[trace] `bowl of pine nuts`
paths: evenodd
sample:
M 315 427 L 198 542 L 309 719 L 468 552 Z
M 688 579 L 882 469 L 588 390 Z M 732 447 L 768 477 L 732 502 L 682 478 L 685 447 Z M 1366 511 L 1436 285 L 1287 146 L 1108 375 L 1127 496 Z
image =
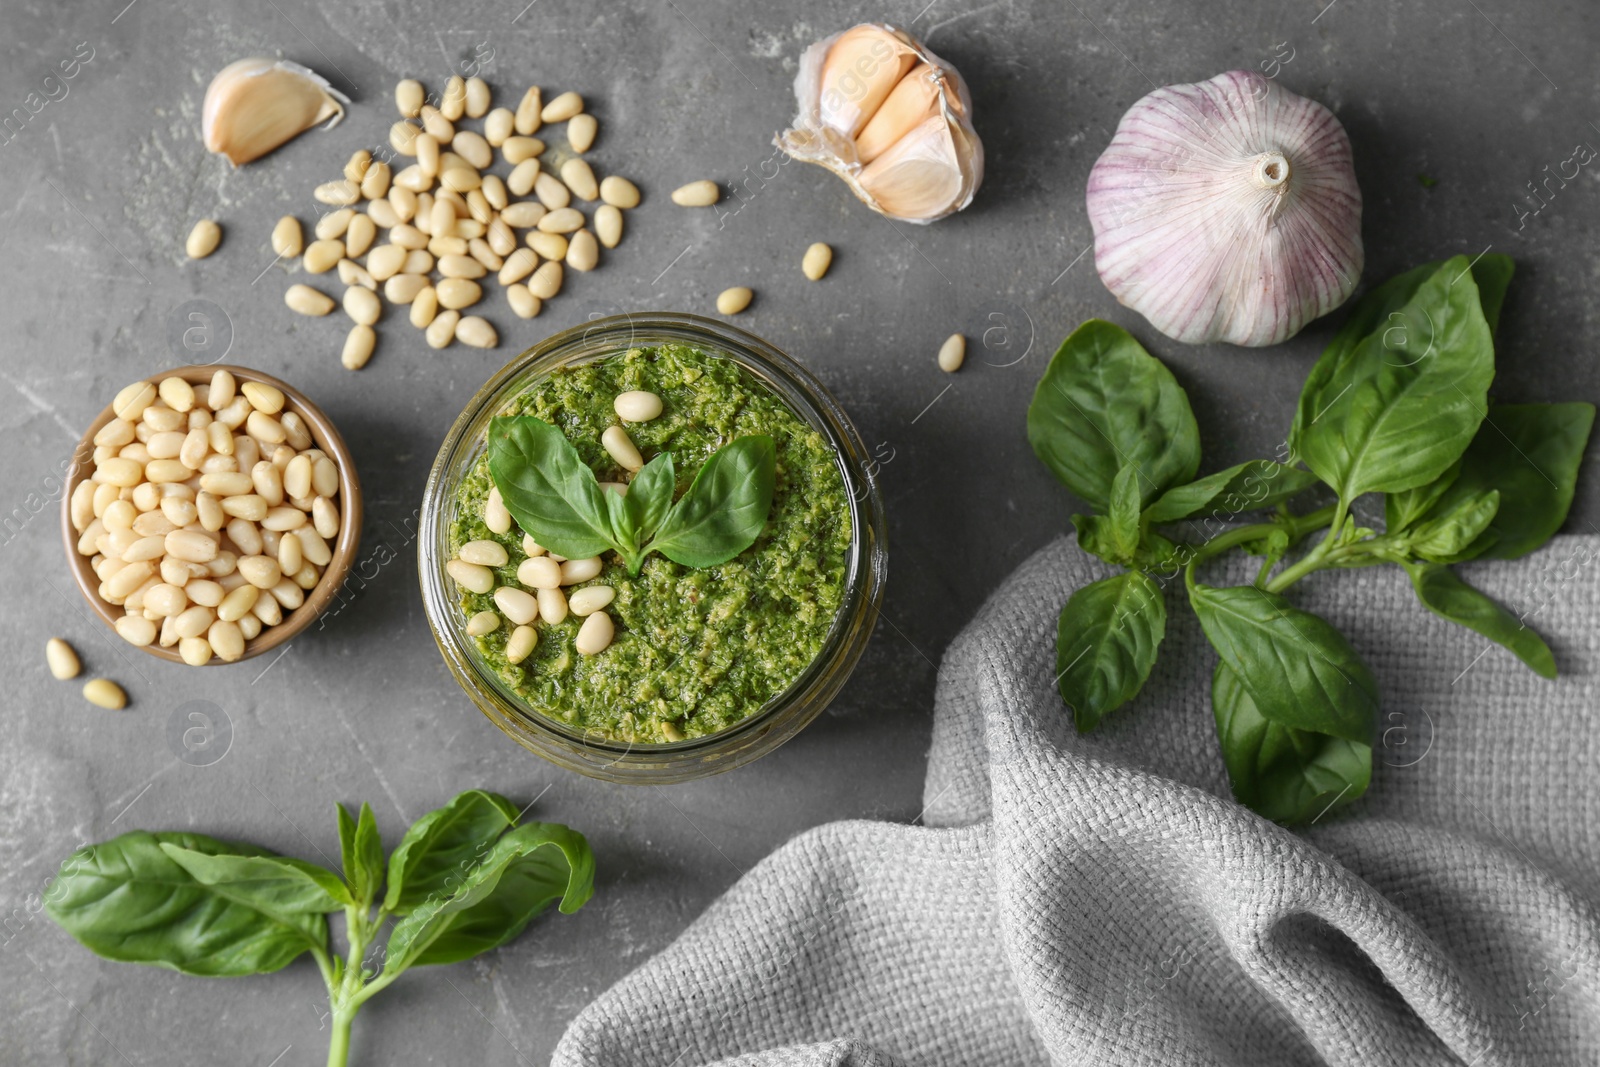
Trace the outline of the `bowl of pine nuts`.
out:
M 62 532 L 70 569 L 89 606 L 123 639 L 160 658 L 193 666 L 234 662 L 268 652 L 303 631 L 337 596 L 358 550 L 363 506 L 353 458 L 333 423 L 304 394 L 268 374 L 235 365 L 182 367 L 131 383 L 96 417 L 77 448 L 63 499 Z

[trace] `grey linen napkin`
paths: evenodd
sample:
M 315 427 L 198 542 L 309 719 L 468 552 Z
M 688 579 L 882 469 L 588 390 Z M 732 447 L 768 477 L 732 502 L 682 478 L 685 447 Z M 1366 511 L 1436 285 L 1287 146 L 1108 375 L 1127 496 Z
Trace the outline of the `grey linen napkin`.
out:
M 1467 579 L 1526 617 L 1551 641 L 1563 678 L 1545 682 L 1490 642 L 1426 613 L 1395 568 L 1312 576 L 1290 596 L 1344 629 L 1379 677 L 1384 707 L 1369 796 L 1293 834 L 1232 802 L 1214 736 L 1208 685 L 1214 658 L 1188 609 L 1169 596 L 1169 628 L 1158 667 L 1140 698 L 1087 738 L 1076 735 L 1053 687 L 1055 617 L 1070 591 L 1106 572 L 1063 539 L 1041 550 L 1004 584 L 947 652 L 938 678 L 924 826 L 844 821 L 802 833 L 757 866 L 666 949 L 587 1007 L 570 1026 L 553 1059 L 556 1065 L 697 1065 L 1336 1064 L 1600 1064 L 1600 537 L 1560 537 L 1536 557 L 1462 567 Z

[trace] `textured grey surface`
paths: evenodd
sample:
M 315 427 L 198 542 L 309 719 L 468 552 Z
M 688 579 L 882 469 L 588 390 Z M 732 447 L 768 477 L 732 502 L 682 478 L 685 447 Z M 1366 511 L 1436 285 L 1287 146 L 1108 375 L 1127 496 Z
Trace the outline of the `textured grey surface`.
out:
M 1086 173 L 1125 108 L 1153 86 L 1266 63 L 1288 87 L 1332 106 L 1350 131 L 1365 199 L 1369 280 L 1453 252 L 1507 251 L 1521 268 L 1502 325 L 1501 397 L 1515 400 L 1596 399 L 1600 384 L 1590 342 L 1600 319 L 1591 236 L 1600 193 L 1591 164 L 1518 225 L 1527 190 L 1592 141 L 1600 13 L 1583 2 L 1292 3 L 900 3 L 876 11 L 830 1 L 805 11 L 773 5 L 516 3 L 202 4 L 118 0 L 93 6 L 8 2 L 0 12 L 0 115 L 56 94 L 0 151 L 0 455 L 0 657 L 8 683 L 0 750 L 1 1062 L 318 1063 L 323 1055 L 322 989 L 312 966 L 222 983 L 97 961 L 37 914 L 37 891 L 72 847 L 135 827 L 203 829 L 315 859 L 336 852 L 332 802 L 370 800 L 387 835 L 465 786 L 492 786 L 588 833 L 602 866 L 596 899 L 578 916 L 539 922 L 516 944 L 480 962 L 413 973 L 366 1008 L 356 1026 L 360 1063 L 544 1063 L 567 1018 L 665 943 L 741 872 L 799 830 L 852 815 L 907 820 L 918 815 L 936 660 L 951 637 L 1003 575 L 1064 527 L 1071 503 L 1029 454 L 1020 429 L 1028 395 L 1055 343 L 1083 318 L 1100 314 L 1132 327 L 1191 389 L 1211 466 L 1272 452 L 1286 430 L 1293 398 L 1331 323 L 1267 352 L 1177 347 L 1118 309 L 1094 276 L 1081 194 Z M 476 386 L 524 345 L 595 313 L 658 308 L 701 311 L 729 284 L 752 284 L 758 301 L 738 323 L 791 350 L 837 393 L 884 461 L 880 480 L 891 512 L 891 574 L 884 621 L 855 678 L 830 713 L 773 756 L 729 776 L 664 790 L 603 786 L 544 765 L 504 738 L 456 691 L 422 620 L 408 526 L 439 438 Z M 360 462 L 368 513 L 364 552 L 377 574 L 327 630 L 299 638 L 282 660 L 195 673 L 123 649 L 77 603 L 60 556 L 53 479 L 80 429 L 124 381 L 178 362 L 166 338 L 174 311 L 196 297 L 223 308 L 235 335 L 229 359 L 282 375 L 311 394 L 340 425 Z M 341 322 L 295 319 L 280 302 L 288 278 L 266 247 L 272 221 L 286 211 L 313 218 L 312 186 L 334 177 L 351 149 L 382 142 L 397 76 L 438 83 L 489 46 L 485 75 L 504 97 L 530 83 L 582 91 L 603 124 L 596 165 L 636 177 L 648 194 L 622 246 L 530 323 L 493 306 L 501 349 L 432 351 L 392 313 L 371 367 L 357 376 L 338 367 Z M 865 211 L 822 171 L 774 161 L 769 137 L 789 119 L 794 58 L 811 39 L 872 15 L 912 23 L 968 77 L 990 174 L 972 209 L 931 229 L 896 228 Z M 206 82 L 227 61 L 264 52 L 307 62 L 357 99 L 348 121 L 237 172 L 202 150 L 197 126 Z M 52 632 L 73 638 L 90 669 L 122 680 L 134 699 L 124 714 L 96 712 L 44 671 L 41 643 Z M 210 701 L 232 727 L 227 755 L 205 767 L 180 762 L 168 728 L 187 701 Z M 664 193 L 706 175 L 744 189 L 718 212 L 674 209 Z M 203 264 L 183 259 L 182 238 L 202 215 L 222 221 L 224 245 Z M 932 366 L 938 342 L 958 328 L 975 340 L 968 368 L 951 380 Z M 826 284 L 806 284 L 796 264 L 811 240 L 829 240 L 838 252 Z M 44 81 L 83 41 L 94 53 L 65 88 Z M 1581 528 L 1600 518 L 1592 473 L 1579 494 Z

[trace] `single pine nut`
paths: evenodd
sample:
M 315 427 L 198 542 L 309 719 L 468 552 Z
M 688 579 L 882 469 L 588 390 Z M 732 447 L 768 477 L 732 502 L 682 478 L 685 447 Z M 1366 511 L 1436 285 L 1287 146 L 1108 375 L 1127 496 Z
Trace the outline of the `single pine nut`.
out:
M 660 416 L 663 410 L 663 399 L 656 393 L 644 390 L 631 390 L 617 395 L 614 399 L 613 405 L 618 417 L 627 422 L 648 422 Z
M 320 202 L 332 205 L 348 205 L 356 203 L 361 197 L 360 186 L 354 181 L 343 179 L 321 184 L 314 189 L 313 197 Z
M 441 186 L 453 192 L 464 193 L 480 187 L 482 182 L 481 174 L 463 161 L 457 165 L 445 167 L 439 176 Z
M 469 563 L 492 567 L 505 566 L 509 559 L 507 551 L 499 542 L 491 540 L 476 540 L 463 544 L 458 554 L 459 558 Z
M 414 225 L 403 223 L 392 228 L 389 237 L 391 245 L 386 247 L 398 246 L 407 252 L 426 248 L 429 237 Z M 400 263 L 405 262 L 403 254 L 396 262 Z
M 512 518 L 501 497 L 498 488 L 491 488 L 484 509 L 484 522 L 493 533 L 504 534 L 510 530 Z
M 214 494 L 202 491 L 197 493 L 195 503 L 198 520 L 204 529 L 213 532 L 220 530 L 226 521 L 226 517 L 220 506 L 220 502 Z
M 610 645 L 614 636 L 614 626 L 610 617 L 604 610 L 598 610 L 586 617 L 574 641 L 574 647 L 581 655 L 590 656 L 598 654 Z
M 717 298 L 716 307 L 718 312 L 725 315 L 735 315 L 745 310 L 752 301 L 753 293 L 749 287 L 732 287 L 722 292 Z
M 407 247 L 399 243 L 394 243 L 380 246 L 372 250 L 367 259 L 366 270 L 378 282 L 384 282 L 398 273 L 403 265 L 408 251 Z M 391 239 L 395 237 L 395 232 L 391 231 Z
M 246 427 L 249 435 L 264 443 L 276 445 L 286 442 L 287 435 L 278 420 L 258 410 L 252 410 L 247 418 Z M 371 296 L 366 290 L 356 289 L 351 291 L 365 294 Z
M 248 400 L 242 396 L 235 396 L 225 408 L 216 409 L 216 420 L 222 423 L 230 429 L 236 429 L 243 424 L 251 409 Z M 310 291 L 318 296 L 324 295 L 314 289 Z
M 345 258 L 346 250 L 343 242 L 335 239 L 321 239 L 311 243 L 307 248 L 302 259 L 302 264 L 309 273 L 317 274 L 324 273 L 334 268 L 340 259 Z
M 559 293 L 564 277 L 562 263 L 553 260 L 541 264 L 526 283 L 530 293 L 541 300 L 549 300 Z
M 332 498 L 339 491 L 339 474 L 337 464 L 330 458 L 325 455 L 318 455 L 312 465 L 312 486 L 315 495 Z
M 400 114 L 405 118 L 412 118 L 418 116 L 425 100 L 424 89 L 420 82 L 414 79 L 403 79 L 395 86 L 395 101 Z
M 427 175 L 437 177 L 440 167 L 440 151 L 439 142 L 429 134 L 425 133 L 419 135 L 415 142 L 417 165 Z
M 539 616 L 547 625 L 558 625 L 567 617 L 568 605 L 564 593 L 558 588 L 538 589 L 536 596 Z
M 642 468 L 644 462 L 641 454 L 623 427 L 614 425 L 607 428 L 602 434 L 601 443 L 606 450 L 622 467 L 631 472 L 635 472 Z
M 408 255 L 404 269 L 406 273 L 419 274 L 426 274 L 432 271 L 435 265 L 434 257 L 455 254 L 465 254 L 467 248 L 465 239 L 454 236 L 449 237 L 434 237 L 430 239 L 427 249 L 411 251 Z M 458 229 L 464 220 L 457 220 Z
M 303 555 L 306 562 L 317 567 L 326 567 L 331 560 L 331 550 L 322 537 L 311 526 L 299 526 L 293 532 L 293 536 L 300 540 Z
M 508 662 L 514 665 L 523 661 L 531 654 L 536 646 L 538 638 L 536 630 L 531 625 L 520 625 L 514 629 L 505 646 L 505 655 Z
M 465 86 L 465 114 L 472 118 L 481 118 L 488 112 L 491 102 L 491 94 L 488 84 L 481 78 L 475 76 L 467 79 Z
M 540 113 L 541 122 L 552 123 L 566 121 L 583 111 L 584 103 L 580 95 L 572 90 L 560 94 L 545 105 Z
M 526 286 L 522 284 L 513 284 L 506 287 L 507 299 L 514 313 L 520 318 L 529 319 L 537 316 L 542 309 L 542 301 L 537 297 L 533 296 Z
M 312 468 L 312 458 L 305 455 L 299 455 L 290 460 L 283 470 L 283 483 L 285 493 L 292 498 L 304 498 L 311 494 Z
M 152 459 L 169 459 L 176 458 L 179 454 L 186 438 L 185 434 L 175 431 L 153 433 L 145 444 L 146 450 Z
M 465 316 L 457 323 L 455 331 L 456 338 L 469 346 L 481 348 L 494 348 L 498 343 L 498 336 L 492 325 L 479 316 Z
M 493 162 L 494 152 L 488 141 L 479 133 L 468 130 L 459 130 L 451 141 L 451 146 L 455 153 L 479 170 L 488 168 Z
M 623 234 L 623 218 L 621 210 L 614 205 L 604 204 L 595 210 L 593 221 L 595 231 L 601 244 L 608 248 L 614 248 L 619 244 Z
M 239 388 L 240 393 L 245 396 L 254 410 L 270 415 L 275 415 L 282 411 L 286 403 L 285 393 L 275 387 L 261 382 L 249 381 L 242 384 Z
M 454 341 L 456 328 L 461 316 L 458 310 L 447 310 L 439 313 L 427 327 L 424 334 L 426 342 L 431 348 L 442 349 L 449 346 Z
M 218 542 L 203 532 L 179 529 L 166 534 L 164 540 L 165 551 L 168 555 L 184 561 L 196 563 L 207 563 L 217 558 L 218 552 Z
M 498 147 L 514 133 L 515 114 L 511 109 L 502 107 L 491 110 L 484 120 L 484 137 L 491 146 Z
M 82 693 L 85 699 L 92 704 L 107 710 L 120 710 L 126 707 L 127 697 L 121 687 L 108 679 L 96 678 L 83 685 Z
M 298 538 L 293 536 L 280 537 L 277 555 L 281 571 L 287 575 L 294 575 L 303 565 L 303 552 Z
M 425 329 L 433 322 L 438 310 L 437 291 L 430 286 L 419 291 L 410 304 L 409 318 L 412 325 L 419 329 Z
M 534 540 L 531 536 L 524 533 L 522 539 L 522 546 L 525 553 L 528 557 L 532 557 L 545 554 L 545 549 Z
M 534 193 L 539 202 L 549 211 L 567 208 L 571 201 L 571 193 L 567 186 L 553 174 L 542 172 L 534 180 Z
M 421 166 L 413 164 L 406 167 L 394 176 L 390 193 L 391 202 L 403 219 L 409 219 L 416 209 L 409 201 L 396 197 L 396 193 L 403 193 L 414 197 L 430 188 L 433 183 L 433 176 L 425 172 Z M 411 205 L 411 211 L 404 210 L 407 205 Z
M 255 523 L 265 519 L 269 509 L 264 499 L 256 494 L 252 493 L 223 498 L 220 503 L 225 514 L 237 518 L 245 518 Z
M 145 410 L 158 398 L 157 390 L 155 385 L 147 381 L 139 381 L 124 387 L 113 400 L 113 410 L 118 417 L 132 421 L 140 418 Z
M 390 229 L 403 223 L 391 200 L 384 199 L 373 199 L 367 206 L 367 214 L 380 229 Z
M 202 259 L 213 253 L 220 243 L 221 235 L 221 227 L 212 219 L 201 219 L 194 226 L 187 238 L 185 247 L 187 255 L 192 259 Z
M 598 576 L 602 568 L 600 557 L 596 556 L 583 559 L 570 559 L 560 564 L 561 585 L 575 585 Z
M 214 607 L 220 603 L 223 594 L 219 584 L 205 580 L 195 580 L 190 582 L 185 591 L 190 594 L 189 599 L 194 601 L 197 593 L 208 598 L 205 604 L 196 603 L 175 617 L 173 630 L 180 637 L 198 636 L 206 632 L 215 620 Z
M 179 653 L 184 662 L 191 666 L 204 666 L 212 658 L 213 650 L 207 640 L 203 637 L 181 638 L 178 643 Z
M 188 598 L 183 589 L 161 581 L 145 591 L 143 605 L 147 614 L 162 618 L 176 616 L 188 608 Z
M 470 637 L 483 636 L 499 628 L 500 622 L 500 617 L 495 611 L 485 610 L 475 614 L 469 619 L 465 629 L 466 634 Z
M 533 189 L 541 172 L 541 162 L 536 158 L 530 158 L 516 165 L 506 179 L 506 187 L 512 195 L 525 196 Z
M 156 569 L 148 562 L 143 561 L 129 564 L 114 573 L 104 584 L 109 597 L 120 599 L 127 597 L 156 575 Z
M 965 356 L 966 342 L 964 336 L 958 333 L 952 335 L 943 343 L 938 352 L 937 361 L 941 370 L 949 373 L 953 373 L 959 370 L 963 364 Z
M 341 283 L 347 286 L 360 286 L 376 292 L 377 282 L 364 267 L 347 258 L 340 260 L 337 266 L 337 272 Z
M 313 525 L 318 534 L 326 539 L 335 539 L 339 530 L 339 514 L 336 506 L 327 496 L 316 496 L 312 503 L 312 517 Z
M 79 659 L 75 651 L 65 640 L 58 638 L 50 638 L 46 645 L 46 658 L 49 669 L 53 677 L 58 680 L 67 680 L 75 677 L 80 673 L 81 667 Z
M 402 188 L 396 185 L 391 187 L 387 199 L 401 223 L 410 222 L 415 216 L 418 205 L 418 194 L 410 189 Z
M 518 582 L 525 586 L 536 590 L 558 588 L 562 583 L 561 566 L 547 556 L 540 555 L 526 559 L 519 564 L 517 571 Z
M 448 201 L 441 199 L 435 201 L 429 213 L 429 232 L 432 237 L 437 238 L 451 237 L 455 235 L 457 215 L 455 206 Z
M 277 223 L 272 231 L 271 245 L 276 255 L 285 258 L 290 258 L 300 255 L 304 247 L 303 232 L 299 220 L 292 216 L 284 216 Z
M 572 592 L 568 598 L 569 608 L 573 614 L 581 617 L 589 615 L 609 605 L 615 597 L 615 588 L 601 585 L 588 587 Z
M 245 638 L 237 623 L 220 620 L 211 624 L 206 633 L 206 642 L 219 658 L 227 662 L 234 662 L 242 657 L 245 647 Z
M 570 234 L 582 228 L 585 221 L 583 214 L 575 208 L 563 207 L 551 211 L 538 221 L 537 228 L 543 232 L 565 234 Z
M 831 264 L 833 252 L 830 246 L 825 243 L 819 242 L 809 245 L 802 259 L 802 271 L 809 280 L 816 281 L 821 279 L 827 272 Z
M 424 130 L 442 145 L 450 142 L 454 136 L 453 120 L 443 111 L 430 105 L 423 105 L 420 116 Z
M 569 243 L 565 235 L 536 231 L 527 235 L 526 242 L 529 247 L 544 259 L 559 261 L 564 260 Z
M 466 87 L 464 79 L 457 75 L 447 80 L 440 104 L 440 114 L 451 122 L 458 120 L 465 113 L 466 101 Z
M 681 206 L 694 207 L 711 206 L 719 201 L 721 189 L 716 183 L 706 178 L 688 183 L 674 190 L 671 195 L 672 202 Z
M 263 628 L 261 621 L 255 615 L 248 614 L 237 621 L 241 634 L 247 642 L 258 636 Z
M 179 451 L 178 459 L 191 470 L 199 470 L 210 450 L 210 437 L 207 429 L 198 428 L 191 429 L 184 439 Z
M 238 570 L 250 584 L 264 590 L 276 585 L 282 576 L 280 566 L 275 558 L 263 555 L 245 555 L 238 560 Z
M 358 149 L 349 158 L 343 169 L 343 174 L 346 179 L 359 185 L 362 181 L 372 162 L 371 153 L 365 149 Z
M 132 442 L 136 436 L 136 427 L 134 423 L 125 419 L 116 418 L 107 423 L 93 438 L 93 443 L 98 446 L 107 446 L 115 448 L 119 448 Z
M 627 179 L 616 175 L 610 175 L 601 181 L 599 189 L 602 200 L 607 204 L 626 209 L 632 209 L 639 205 L 641 198 L 640 192 L 636 185 Z
M 567 134 L 569 145 L 575 153 L 586 153 L 594 142 L 598 128 L 597 120 L 591 114 L 583 113 L 574 116 L 568 121 Z
M 207 394 L 207 405 L 214 411 L 219 411 L 234 399 L 236 388 L 236 381 L 231 372 L 220 368 L 213 375 L 210 381 Z
M 481 298 L 482 293 L 481 286 L 475 281 L 465 278 L 454 278 L 448 277 L 443 279 L 435 286 L 440 305 L 447 309 L 460 309 L 476 304 Z
M 146 408 L 142 416 L 142 420 L 154 432 L 174 431 L 186 425 L 186 421 L 179 412 L 174 411 L 168 407 L 161 401 Z
M 381 201 L 390 190 L 392 179 L 392 171 L 388 162 L 378 161 L 371 164 L 361 181 L 361 192 L 364 197 L 375 203 Z M 368 213 L 372 213 L 372 205 L 368 205 Z
M 571 235 L 566 261 L 567 265 L 580 272 L 587 272 L 594 269 L 598 263 L 599 248 L 594 235 L 585 229 L 581 229 Z
M 574 194 L 586 201 L 596 200 L 599 194 L 597 181 L 589 164 L 584 159 L 572 158 L 562 164 L 560 169 L 561 179 Z
M 343 300 L 344 311 L 354 322 L 360 325 L 371 326 L 377 322 L 381 312 L 382 305 L 376 293 L 358 286 L 346 288 Z
M 143 470 L 140 463 L 131 458 L 113 457 L 98 463 L 93 477 L 96 481 L 119 487 L 133 487 L 143 479 Z
M 541 114 L 543 108 L 540 88 L 532 87 L 526 91 L 515 112 L 514 128 L 518 134 L 527 135 L 537 132 L 542 123 Z
M 482 195 L 491 209 L 498 211 L 506 207 L 509 202 L 509 197 L 505 181 L 497 175 L 487 174 L 483 176 Z
M 505 223 L 508 227 L 527 228 L 535 226 L 546 214 L 548 209 L 542 204 L 530 201 L 521 201 L 508 205 L 500 214 L 500 221 Z
M 351 221 L 345 236 L 346 255 L 350 257 L 360 257 L 368 251 L 376 237 L 377 223 L 366 214 L 357 214 Z
M 299 608 L 305 601 L 304 591 L 289 577 L 284 577 L 267 591 L 278 604 L 286 611 L 293 611 Z M 287 539 L 296 542 L 297 538 L 291 537 Z
M 501 285 L 508 286 L 525 278 L 538 266 L 538 257 L 531 249 L 519 248 L 506 257 L 497 277 Z
M 350 208 L 342 208 L 325 214 L 319 219 L 314 227 L 314 233 L 317 238 L 326 240 L 341 237 L 347 230 L 350 222 L 355 216 L 355 211 Z
M 384 295 L 391 303 L 408 304 L 424 289 L 428 287 L 429 278 L 424 274 L 418 273 L 401 273 L 389 278 L 384 285 Z
M 487 272 L 484 265 L 469 255 L 450 254 L 439 257 L 437 265 L 439 272 L 448 278 L 478 279 L 484 277 Z
M 502 586 L 494 590 L 493 598 L 502 615 L 518 627 L 529 623 L 540 613 L 540 603 L 535 597 L 524 590 L 508 586 Z
M 491 205 L 484 191 L 484 186 L 478 189 L 469 191 L 466 195 L 466 200 L 469 216 L 479 224 L 486 225 L 493 218 L 495 209 Z

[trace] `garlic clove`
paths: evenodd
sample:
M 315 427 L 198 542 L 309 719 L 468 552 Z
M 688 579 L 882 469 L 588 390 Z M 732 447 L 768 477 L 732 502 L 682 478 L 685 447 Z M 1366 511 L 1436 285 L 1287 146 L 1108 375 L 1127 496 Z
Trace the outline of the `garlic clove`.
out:
M 911 70 L 894 88 L 855 139 L 857 155 L 863 164 L 869 164 L 893 144 L 927 119 L 939 114 L 939 95 L 938 75 L 927 63 L 921 63 Z
M 1361 199 L 1348 138 L 1339 122 L 1323 105 L 1297 95 L 1255 72 L 1235 71 L 1201 83 L 1160 88 L 1133 105 L 1090 174 L 1085 201 L 1095 236 L 1095 263 L 1108 290 L 1164 334 L 1189 344 L 1222 341 L 1251 347 L 1277 344 L 1344 302 L 1357 284 L 1365 259 L 1360 233 Z
M 203 106 L 202 125 L 204 144 L 209 151 L 224 155 L 236 166 L 260 157 L 308 129 L 326 122 L 329 129 L 340 120 L 350 99 L 332 88 L 325 79 L 299 64 L 266 58 L 249 58 L 232 63 L 219 72 L 208 87 Z
M 971 122 L 970 94 L 959 73 L 909 34 L 886 24 L 864 24 L 813 44 L 803 55 L 795 82 L 798 114 L 792 126 L 773 141 L 791 157 L 822 166 L 839 176 L 864 203 L 885 216 L 919 224 L 932 222 L 968 206 L 982 180 L 984 157 L 981 143 Z

